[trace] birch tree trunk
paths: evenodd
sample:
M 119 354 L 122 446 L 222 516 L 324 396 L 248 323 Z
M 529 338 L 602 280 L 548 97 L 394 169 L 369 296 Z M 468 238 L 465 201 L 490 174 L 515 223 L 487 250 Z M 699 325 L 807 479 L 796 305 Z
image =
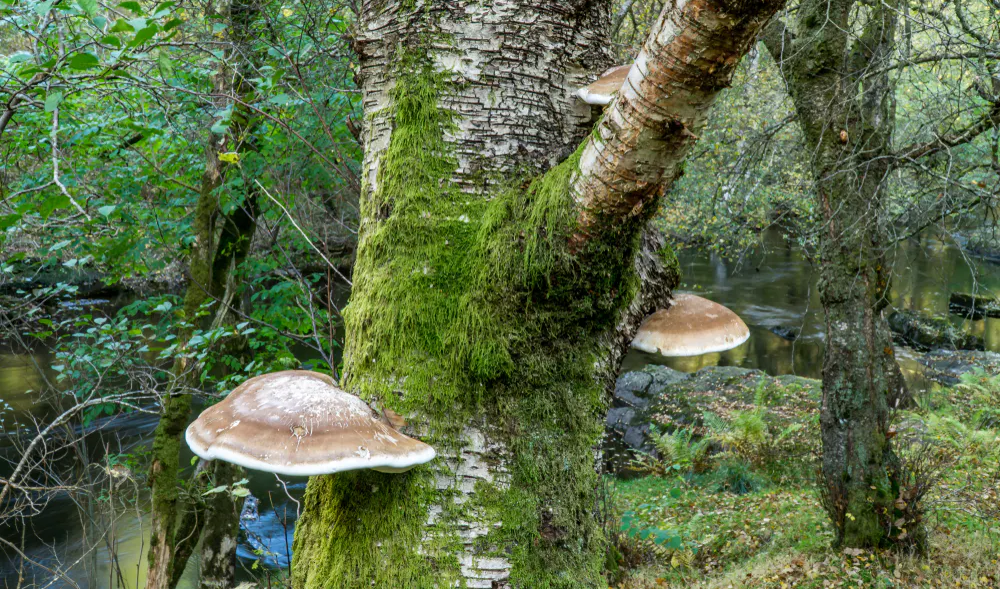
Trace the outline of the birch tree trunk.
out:
M 800 4 L 793 28 L 776 21 L 765 34 L 765 44 L 781 66 L 798 114 L 811 164 L 822 222 L 819 289 L 826 319 L 826 345 L 823 368 L 823 394 L 821 417 L 826 506 L 837 532 L 837 543 L 857 548 L 895 543 L 901 531 L 893 524 L 907 515 L 906 498 L 901 494 L 900 465 L 888 433 L 890 405 L 906 397 L 905 384 L 894 356 L 892 338 L 882 311 L 888 303 L 891 266 L 886 257 L 892 244 L 884 201 L 892 165 L 891 142 L 894 129 L 894 90 L 885 66 L 894 47 L 898 7 L 893 0 L 864 9 L 854 0 L 806 0 Z M 911 520 L 906 542 L 922 542 L 923 535 Z
M 428 466 L 402 474 L 357 471 L 310 479 L 294 545 L 293 582 L 296 587 L 601 587 L 605 542 L 595 514 L 597 479 L 594 451 L 602 432 L 607 391 L 632 332 L 644 316 L 665 302 L 678 277 L 672 252 L 644 229 L 662 194 L 674 180 L 711 103 L 778 3 L 693 0 L 674 4 L 661 15 L 623 90 L 591 138 L 594 112 L 573 95 L 608 66 L 610 3 L 496 0 L 478 3 L 365 1 L 355 39 L 365 111 L 362 222 L 350 303 L 344 313 L 347 330 L 343 385 L 376 405 L 407 416 L 410 432 L 435 445 L 440 457 Z

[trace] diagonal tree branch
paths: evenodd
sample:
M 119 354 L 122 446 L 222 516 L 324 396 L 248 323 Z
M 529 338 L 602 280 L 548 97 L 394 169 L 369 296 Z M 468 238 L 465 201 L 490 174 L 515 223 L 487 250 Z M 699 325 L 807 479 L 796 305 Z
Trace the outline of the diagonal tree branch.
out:
M 682 163 L 705 122 L 708 111 L 720 91 L 729 86 L 738 62 L 753 44 L 761 30 L 782 4 L 781 0 L 735 1 L 716 0 L 682 0 L 666 6 L 651 31 L 617 97 L 584 147 L 577 174 L 571 188 L 580 207 L 580 229 L 575 240 L 582 242 L 598 234 L 611 235 L 623 223 L 635 218 L 645 218 L 654 211 L 659 198 L 682 173 Z
M 944 150 L 951 149 L 975 140 L 979 135 L 996 127 L 1000 124 L 1000 102 L 996 102 L 991 106 L 990 110 L 976 121 L 965 128 L 955 132 L 939 136 L 930 141 L 913 144 L 897 151 L 895 155 L 895 165 L 899 166 L 905 162 L 932 155 Z

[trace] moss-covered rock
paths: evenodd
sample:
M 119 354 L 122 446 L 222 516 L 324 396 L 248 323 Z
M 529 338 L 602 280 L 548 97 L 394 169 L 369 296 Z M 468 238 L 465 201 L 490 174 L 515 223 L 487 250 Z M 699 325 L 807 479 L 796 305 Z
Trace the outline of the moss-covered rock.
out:
M 925 351 L 932 349 L 939 348 L 958 350 L 984 350 L 984 343 L 982 338 L 967 333 L 951 324 L 946 318 L 928 313 L 908 310 L 898 310 L 889 315 L 888 322 L 897 343 L 910 346 L 918 350 Z
M 651 425 L 667 431 L 682 428 L 691 428 L 697 430 L 703 426 L 704 413 L 709 412 L 725 418 L 737 411 L 752 408 L 759 389 L 783 426 L 817 412 L 820 395 L 820 381 L 791 375 L 772 377 L 762 371 L 737 367 L 709 367 L 690 374 L 657 365 L 649 365 L 641 370 L 626 373 L 620 376 L 615 387 L 614 406 L 607 415 L 606 451 L 610 470 L 618 472 L 627 464 L 627 453 L 634 451 L 655 453 L 648 436 Z
M 958 383 L 962 375 L 977 370 L 982 370 L 988 374 L 993 375 L 1000 375 L 1000 354 L 988 351 L 958 350 L 934 350 L 923 356 L 920 361 L 925 367 L 924 373 L 929 379 L 944 385 L 952 385 Z

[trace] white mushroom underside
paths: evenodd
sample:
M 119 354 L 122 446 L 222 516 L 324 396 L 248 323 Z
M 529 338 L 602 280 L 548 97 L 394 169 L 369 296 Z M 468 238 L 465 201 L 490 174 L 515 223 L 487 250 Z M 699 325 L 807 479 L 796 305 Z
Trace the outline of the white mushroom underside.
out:
M 581 100 L 588 104 L 606 106 L 612 101 L 614 94 L 592 92 L 587 89 L 589 88 L 580 88 L 577 92 L 577 94 Z
M 697 341 L 697 345 L 687 345 L 672 343 L 671 348 L 665 349 L 658 347 L 656 340 L 662 341 L 662 337 L 655 335 L 651 336 L 639 335 L 632 341 L 631 347 L 644 352 L 661 355 L 667 357 L 684 357 L 726 351 L 741 345 L 749 339 L 750 334 L 747 332 L 741 336 L 728 336 L 715 343 L 706 344 Z
M 222 460 L 248 468 L 292 476 L 310 476 L 362 469 L 372 469 L 387 472 L 401 472 L 431 460 L 436 456 L 433 448 L 394 429 L 379 419 L 363 400 L 339 388 L 328 376 L 308 371 L 284 371 L 251 378 L 232 391 L 223 401 L 205 410 L 186 430 L 185 439 L 195 454 L 207 460 Z
M 184 436 L 193 453 L 206 460 L 220 460 L 255 470 L 261 470 L 289 476 L 311 476 L 363 469 L 371 469 L 383 472 L 403 472 L 433 459 L 436 453 L 433 447 L 428 446 L 418 451 L 396 456 L 383 456 L 361 455 L 323 462 L 275 464 L 254 456 L 241 453 L 231 449 L 213 444 L 207 447 L 200 444 L 193 438 L 189 429 Z M 363 448 L 359 448 L 359 454 L 367 454 Z

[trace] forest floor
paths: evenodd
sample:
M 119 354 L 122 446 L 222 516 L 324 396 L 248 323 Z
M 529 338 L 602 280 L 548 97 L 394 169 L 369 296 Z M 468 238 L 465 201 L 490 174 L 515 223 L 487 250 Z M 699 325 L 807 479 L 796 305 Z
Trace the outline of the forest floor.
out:
M 893 416 L 898 450 L 907 466 L 922 469 L 937 482 L 923 502 L 929 549 L 924 557 L 878 550 L 833 549 L 833 534 L 818 492 L 818 386 L 788 385 L 774 379 L 742 379 L 695 398 L 681 387 L 670 389 L 689 398 L 672 400 L 681 404 L 694 403 L 711 414 L 691 426 L 692 437 L 669 435 L 656 439 L 657 457 L 640 457 L 639 463 L 650 475 L 629 480 L 608 479 L 609 492 L 620 514 L 613 553 L 623 573 L 613 586 L 628 589 L 668 587 L 738 588 L 919 587 L 1000 587 L 1000 377 L 969 373 L 955 386 L 940 388 L 917 400 L 916 406 Z M 683 541 L 679 548 L 655 540 L 678 534 Z

